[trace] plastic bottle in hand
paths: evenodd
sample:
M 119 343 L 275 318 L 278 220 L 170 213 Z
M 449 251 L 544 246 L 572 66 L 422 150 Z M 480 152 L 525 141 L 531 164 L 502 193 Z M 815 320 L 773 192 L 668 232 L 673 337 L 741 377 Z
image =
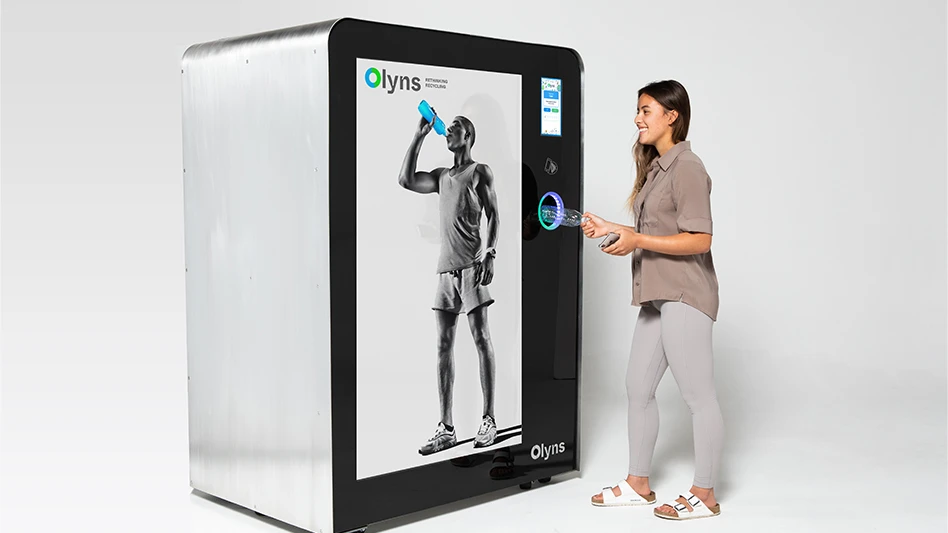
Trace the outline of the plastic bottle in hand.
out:
M 562 208 L 562 215 L 563 217 L 559 225 L 564 226 L 577 227 L 581 225 L 585 220 L 581 213 L 576 210 L 567 208 Z M 541 216 L 543 217 L 543 221 L 548 224 L 553 224 L 557 216 L 558 210 L 556 206 L 550 205 L 545 205 L 541 207 Z
M 434 117 L 433 130 L 440 135 L 445 135 L 446 133 L 445 126 L 439 117 L 437 117 L 429 104 L 424 99 L 419 103 L 418 109 L 421 115 L 430 123 Z

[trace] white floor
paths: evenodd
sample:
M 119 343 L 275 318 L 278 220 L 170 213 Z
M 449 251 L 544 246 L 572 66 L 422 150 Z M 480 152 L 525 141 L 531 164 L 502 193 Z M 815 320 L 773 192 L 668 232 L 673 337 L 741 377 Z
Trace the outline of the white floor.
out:
M 871 531 L 948 532 L 946 509 L 946 424 L 929 416 L 944 410 L 937 406 L 930 412 L 843 411 L 830 418 L 832 406 L 803 405 L 797 417 L 768 422 L 764 418 L 737 421 L 731 416 L 726 467 L 717 492 L 723 515 L 681 525 L 654 518 L 650 508 L 604 509 L 591 506 L 587 498 L 626 473 L 625 413 L 622 404 L 608 410 L 602 400 L 590 399 L 585 406 L 583 472 L 528 491 L 511 490 L 502 498 L 484 499 L 473 505 L 451 506 L 444 515 L 431 513 L 383 524 L 369 531 L 479 533 L 484 531 L 539 532 L 639 531 L 683 527 L 691 531 L 726 532 L 867 532 Z M 663 382 L 661 430 L 656 451 L 652 487 L 663 501 L 690 487 L 692 472 L 691 432 L 687 410 L 675 397 L 676 388 Z M 724 405 L 724 411 L 736 415 L 732 405 Z
M 528 491 L 515 490 L 375 525 L 369 531 L 431 533 L 640 531 L 671 530 L 738 532 L 946 532 L 946 433 L 943 398 L 932 398 L 931 409 L 880 410 L 881 402 L 867 402 L 864 410 L 827 404 L 803 401 L 794 415 L 768 419 L 751 409 L 739 410 L 732 396 L 722 403 L 728 422 L 728 450 L 718 493 L 723 515 L 682 525 L 654 519 L 649 508 L 599 509 L 588 504 L 589 496 L 620 477 L 626 467 L 625 415 L 622 403 L 608 405 L 602 398 L 587 398 L 584 408 L 583 474 L 566 476 Z M 109 447 L 78 427 L 66 427 L 70 440 L 49 439 L 24 450 L 23 429 L 53 429 L 25 426 L 22 419 L 5 427 L 3 499 L 0 527 L 3 532 L 50 531 L 281 533 L 301 531 L 189 490 L 186 482 L 186 449 L 181 449 L 181 435 L 165 435 L 148 440 L 116 429 L 117 440 Z M 653 488 L 663 501 L 690 486 L 692 462 L 690 421 L 672 380 L 660 387 L 661 431 L 655 458 Z M 145 427 L 150 421 L 132 418 L 123 422 L 128 428 Z M 182 427 L 171 418 L 153 421 L 171 427 Z M 93 443 L 104 447 L 98 455 L 89 448 Z

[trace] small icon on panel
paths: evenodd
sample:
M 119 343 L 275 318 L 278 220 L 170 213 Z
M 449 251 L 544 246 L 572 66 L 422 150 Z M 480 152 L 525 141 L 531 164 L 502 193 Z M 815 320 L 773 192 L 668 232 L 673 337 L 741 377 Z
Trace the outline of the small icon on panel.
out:
M 545 166 L 545 171 L 550 175 L 554 175 L 558 170 L 558 166 L 551 158 L 547 158 Z

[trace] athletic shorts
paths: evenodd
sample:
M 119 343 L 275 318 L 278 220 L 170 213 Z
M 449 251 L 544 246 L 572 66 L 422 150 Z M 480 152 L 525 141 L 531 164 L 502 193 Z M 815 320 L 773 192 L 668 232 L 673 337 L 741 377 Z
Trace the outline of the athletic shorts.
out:
M 483 305 L 488 305 L 494 302 L 486 286 L 479 283 L 474 284 L 475 266 L 462 269 L 438 274 L 437 285 L 433 309 L 451 312 L 456 314 L 467 313 L 476 308 Z

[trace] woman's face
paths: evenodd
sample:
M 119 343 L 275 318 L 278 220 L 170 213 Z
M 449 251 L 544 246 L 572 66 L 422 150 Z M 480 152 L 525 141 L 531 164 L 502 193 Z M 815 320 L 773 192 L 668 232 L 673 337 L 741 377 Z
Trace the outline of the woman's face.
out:
M 654 98 L 644 93 L 638 100 L 637 113 L 635 117 L 635 123 L 639 132 L 638 140 L 640 144 L 651 145 L 655 144 L 666 135 L 670 137 L 672 128 L 671 124 L 674 120 L 676 113 L 668 113 Z

